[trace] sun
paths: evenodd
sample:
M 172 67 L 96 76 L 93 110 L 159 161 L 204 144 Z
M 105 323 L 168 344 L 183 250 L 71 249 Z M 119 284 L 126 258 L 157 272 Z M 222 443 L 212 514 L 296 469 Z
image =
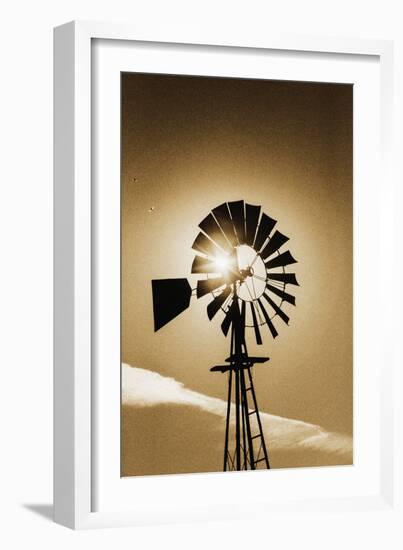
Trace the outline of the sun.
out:
M 218 257 L 214 259 L 214 263 L 219 272 L 226 272 L 229 268 L 229 259 L 225 257 Z

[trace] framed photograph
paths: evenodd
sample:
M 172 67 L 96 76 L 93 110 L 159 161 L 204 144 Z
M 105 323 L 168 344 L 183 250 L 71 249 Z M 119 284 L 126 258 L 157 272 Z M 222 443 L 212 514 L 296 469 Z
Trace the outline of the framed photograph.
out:
M 121 326 L 122 384 L 121 437 L 121 469 L 124 476 L 340 465 L 353 464 L 352 237 L 353 84 L 343 84 L 124 72 L 121 77 Z M 287 235 L 281 231 L 292 211 L 295 223 L 289 222 Z M 299 301 L 306 315 L 292 311 Z M 305 268 L 293 256 L 306 258 Z M 271 348 L 277 359 L 268 357 Z
M 391 179 L 389 153 L 391 140 L 392 48 L 391 42 L 282 36 L 235 38 L 227 43 L 208 35 L 202 44 L 187 37 L 147 37 L 127 26 L 92 23 L 70 23 L 55 29 L 55 521 L 74 528 L 250 517 L 287 512 L 337 510 L 393 509 L 392 345 L 387 329 L 390 307 L 384 289 L 392 284 L 392 269 L 384 269 L 384 260 L 393 256 L 393 244 L 386 238 L 391 222 Z

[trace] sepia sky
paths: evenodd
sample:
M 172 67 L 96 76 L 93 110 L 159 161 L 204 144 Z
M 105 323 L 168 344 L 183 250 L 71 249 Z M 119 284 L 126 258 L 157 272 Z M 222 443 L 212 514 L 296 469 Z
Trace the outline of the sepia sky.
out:
M 122 362 L 173 379 L 190 390 L 213 398 L 226 399 L 226 376 L 208 370 L 228 356 L 229 343 L 220 330 L 220 313 L 210 323 L 205 309 L 211 298 L 192 299 L 190 308 L 154 334 L 151 279 L 189 277 L 194 253 L 190 248 L 198 232 L 198 223 L 218 204 L 239 199 L 262 206 L 262 210 L 278 221 L 276 227 L 290 239 L 287 247 L 298 261 L 294 269 L 301 287 L 286 287 L 296 298 L 296 308 L 286 303 L 284 307 L 291 320 L 289 326 L 275 319 L 279 335 L 274 341 L 266 327 L 261 327 L 263 346 L 255 345 L 253 331 L 247 337 L 249 352 L 270 356 L 270 363 L 255 367 L 255 385 L 260 410 L 272 415 L 299 420 L 348 437 L 352 434 L 352 89 L 350 85 L 132 74 L 122 74 Z M 212 470 L 216 460 L 209 444 L 209 437 L 221 437 L 220 424 L 209 430 L 197 408 L 170 402 L 153 407 L 124 403 L 122 418 L 122 475 Z M 300 464 L 319 465 L 311 448 Z M 283 453 L 272 467 L 284 467 L 287 462 Z M 143 453 L 145 448 L 158 450 L 162 445 L 166 451 Z M 221 469 L 222 456 L 218 454 L 216 471 Z M 265 436 L 270 450 L 270 432 Z

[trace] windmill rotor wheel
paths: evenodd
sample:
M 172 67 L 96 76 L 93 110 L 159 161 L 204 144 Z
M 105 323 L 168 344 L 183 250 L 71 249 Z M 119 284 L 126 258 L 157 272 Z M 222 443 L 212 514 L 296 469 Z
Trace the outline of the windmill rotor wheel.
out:
M 192 266 L 192 274 L 202 274 L 206 277 L 197 282 L 196 295 L 198 299 L 211 293 L 213 299 L 207 306 L 208 317 L 211 321 L 220 310 L 225 315 L 221 325 L 223 333 L 227 335 L 235 314 L 240 315 L 244 326 L 254 329 L 257 344 L 262 344 L 261 327 L 266 324 L 273 339 L 279 334 L 273 320 L 277 317 L 287 325 L 290 319 L 284 309 L 285 302 L 295 306 L 295 297 L 286 290 L 287 285 L 298 285 L 295 274 L 286 270 L 296 261 L 288 250 L 282 252 L 282 247 L 290 239 L 275 228 L 277 221 L 261 211 L 261 207 L 238 201 L 221 204 L 212 210 L 204 220 L 199 224 L 200 230 L 192 246 L 196 253 Z

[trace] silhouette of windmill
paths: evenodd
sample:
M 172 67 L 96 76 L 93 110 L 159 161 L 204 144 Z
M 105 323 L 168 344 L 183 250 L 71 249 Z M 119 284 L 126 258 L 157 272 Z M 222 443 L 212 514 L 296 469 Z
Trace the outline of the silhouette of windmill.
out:
M 190 273 L 206 276 L 197 282 L 197 286 L 193 291 L 187 278 L 152 280 L 154 323 L 155 332 L 189 307 L 193 293 L 198 299 L 211 294 L 214 299 L 206 306 L 210 322 L 221 309 L 224 316 L 220 327 L 226 337 L 230 332 L 230 354 L 225 360 L 225 364 L 214 366 L 209 370 L 228 374 L 227 410 L 224 449 L 224 470 L 252 470 L 271 467 L 261 422 L 253 380 L 252 370 L 255 365 L 269 361 L 269 357 L 255 357 L 248 354 L 246 342 L 246 328 L 253 329 L 256 343 L 262 345 L 261 327 L 266 325 L 272 337 L 277 337 L 278 333 L 273 321 L 276 316 L 288 325 L 289 317 L 282 308 L 283 303 L 295 304 L 295 297 L 286 292 L 286 285 L 298 285 L 295 274 L 286 272 L 286 267 L 297 262 L 289 251 L 279 251 L 289 239 L 277 230 L 273 231 L 277 222 L 261 211 L 261 207 L 245 203 L 241 200 L 221 204 L 212 210 L 199 225 L 201 229 L 192 246 L 196 253 Z

